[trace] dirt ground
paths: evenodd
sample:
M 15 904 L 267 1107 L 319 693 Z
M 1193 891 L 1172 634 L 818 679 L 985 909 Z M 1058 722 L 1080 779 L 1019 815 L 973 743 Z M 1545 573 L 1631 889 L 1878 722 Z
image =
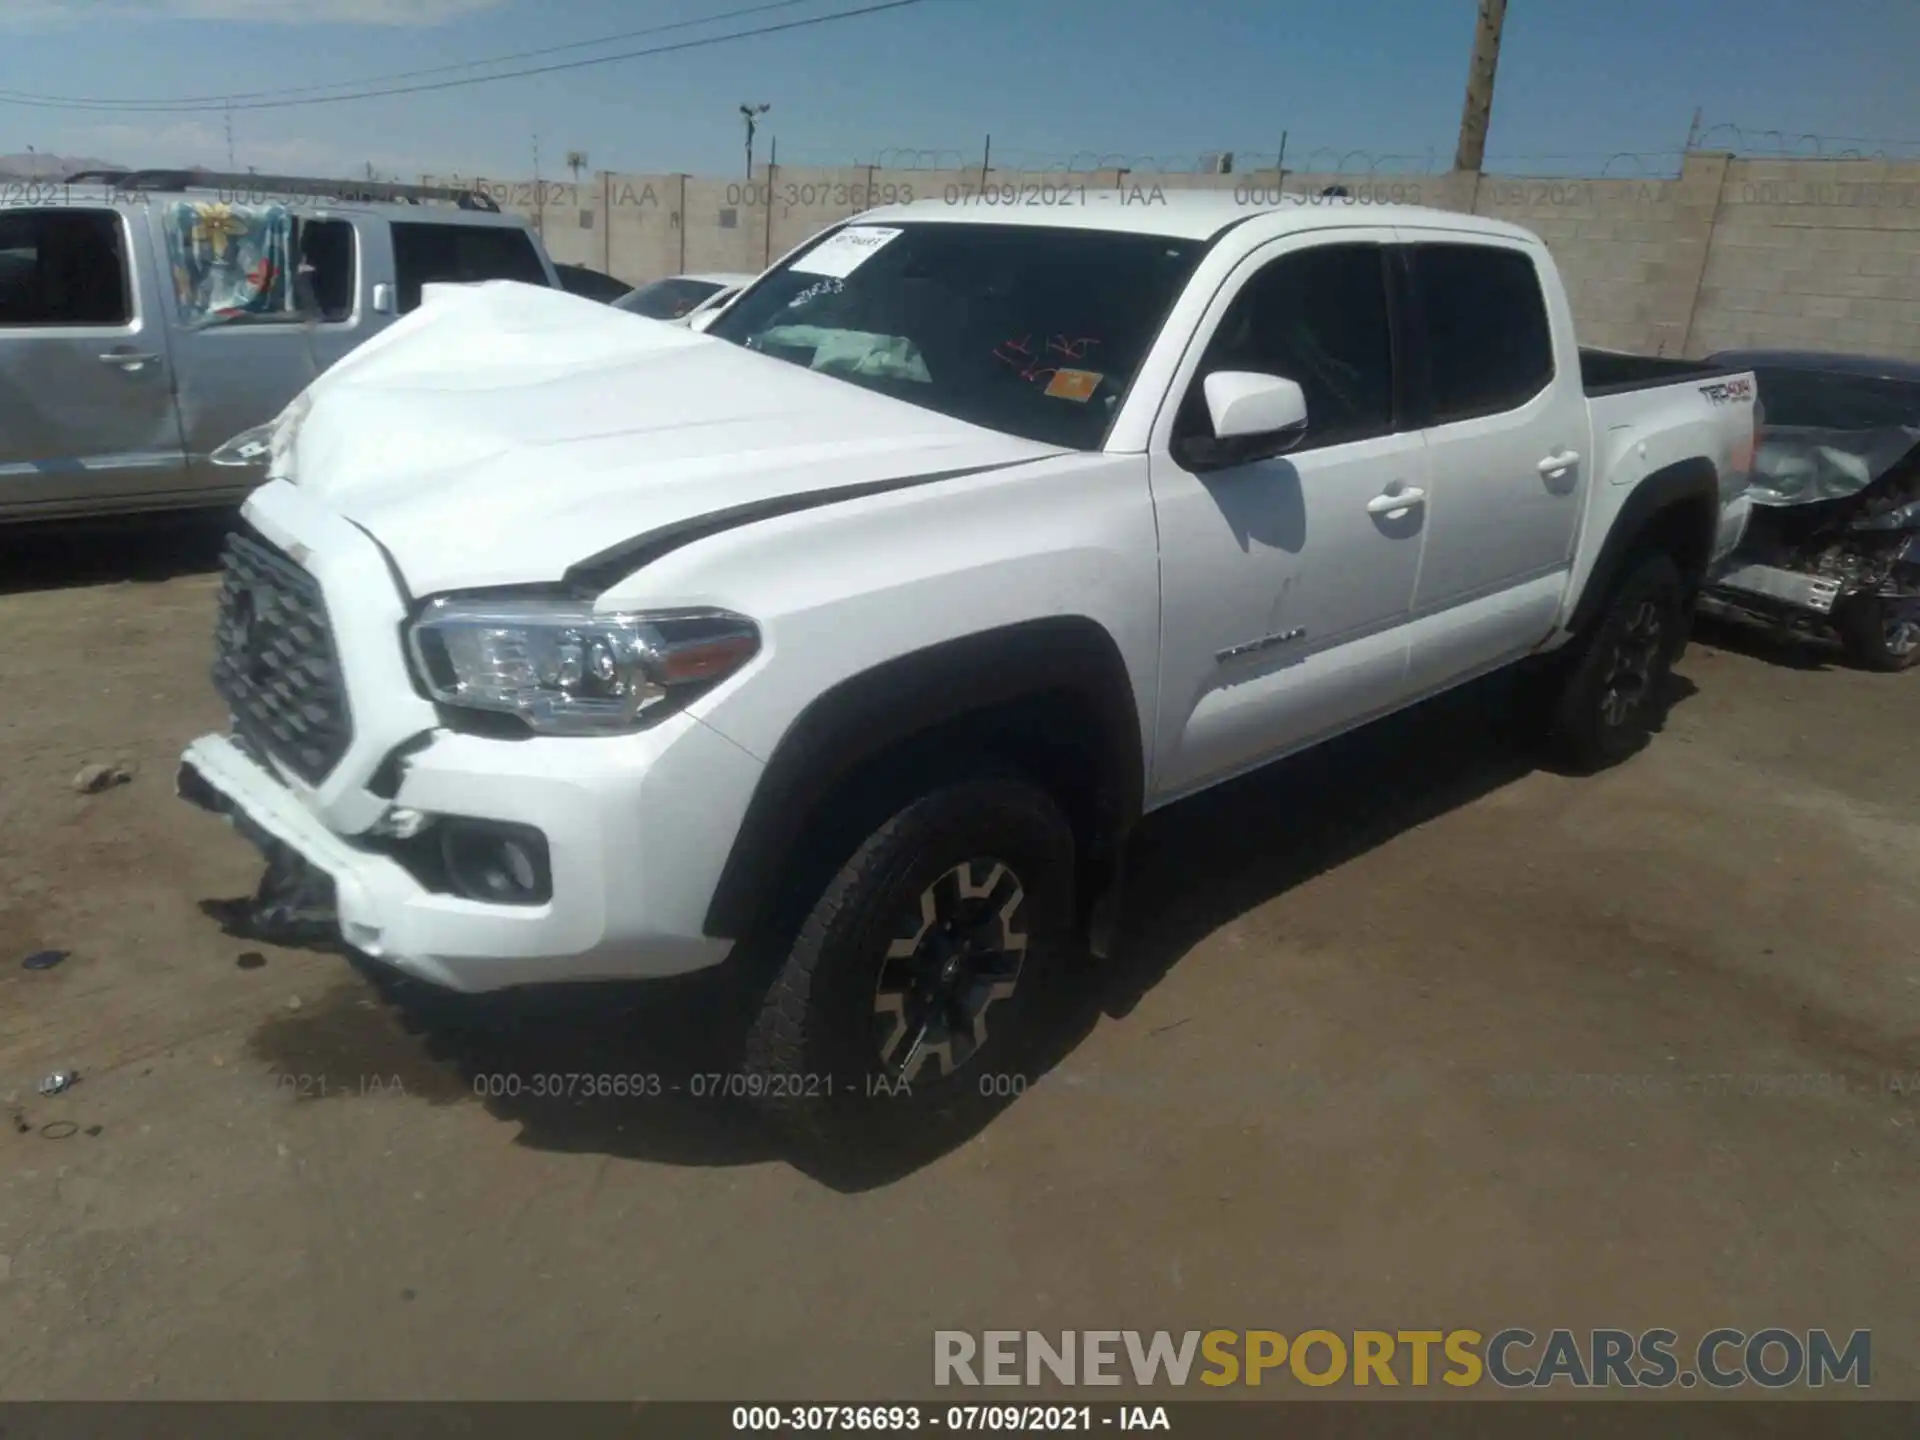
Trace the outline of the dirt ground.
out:
M 930 1394 L 934 1329 L 1467 1327 L 1872 1328 L 1875 1393 L 1920 1397 L 1920 1253 L 1911 1204 L 1920 1163 L 1920 767 L 1914 764 L 1920 678 L 1861 675 L 1743 631 L 1702 629 L 1666 733 L 1624 769 L 1584 781 L 1533 770 L 1489 736 L 1483 686 L 1153 821 L 1120 956 L 1063 994 L 1049 1071 L 967 1143 L 885 1175 L 802 1170 L 731 1106 L 680 1098 L 570 1103 L 475 1096 L 477 1076 L 722 1067 L 731 1013 L 696 983 L 563 1003 L 456 1003 L 376 983 L 339 957 L 230 939 L 201 905 L 250 890 L 258 865 L 246 842 L 171 794 L 180 748 L 223 718 L 206 682 L 216 528 L 170 522 L 6 541 L 0 559 L 0 1087 L 0 1398 L 897 1398 Z M 83 764 L 136 762 L 132 783 L 85 797 L 70 786 Z M 57 969 L 24 971 L 20 959 L 47 946 L 72 952 Z M 82 1078 L 50 1100 L 35 1085 L 60 1066 Z

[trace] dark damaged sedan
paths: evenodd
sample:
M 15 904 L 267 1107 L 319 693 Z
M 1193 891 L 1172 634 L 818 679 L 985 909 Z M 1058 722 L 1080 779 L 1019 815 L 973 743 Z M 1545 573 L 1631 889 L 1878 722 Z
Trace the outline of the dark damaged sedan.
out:
M 1753 465 L 1753 515 L 1744 541 L 1704 598 L 1709 606 L 1801 630 L 1838 634 L 1853 665 L 1880 671 L 1901 671 L 1920 661 L 1920 364 L 1904 360 L 1822 353 L 1750 351 L 1715 354 L 1708 362 L 1755 372 L 1763 421 Z

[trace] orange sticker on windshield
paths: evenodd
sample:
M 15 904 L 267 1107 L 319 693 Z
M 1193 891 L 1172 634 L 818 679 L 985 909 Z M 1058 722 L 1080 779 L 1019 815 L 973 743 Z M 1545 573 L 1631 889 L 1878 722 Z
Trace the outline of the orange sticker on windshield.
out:
M 1104 378 L 1101 373 L 1075 369 L 1058 369 L 1043 391 L 1048 396 L 1084 402 L 1091 398 Z

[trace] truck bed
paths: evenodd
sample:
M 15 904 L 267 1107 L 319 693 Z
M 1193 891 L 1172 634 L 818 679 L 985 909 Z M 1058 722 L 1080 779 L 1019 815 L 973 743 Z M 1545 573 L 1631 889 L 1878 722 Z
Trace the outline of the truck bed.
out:
M 1583 386 L 1588 397 L 1605 396 L 1653 388 L 1692 379 L 1710 379 L 1744 372 L 1707 362 L 1630 354 L 1582 347 L 1579 351 Z

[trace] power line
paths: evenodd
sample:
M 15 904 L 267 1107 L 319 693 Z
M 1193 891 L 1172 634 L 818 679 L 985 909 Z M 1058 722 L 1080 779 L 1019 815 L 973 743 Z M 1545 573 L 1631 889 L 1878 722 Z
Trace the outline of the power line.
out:
M 251 99 L 234 105 L 223 99 L 205 103 L 153 105 L 119 105 L 22 99 L 0 92 L 0 103 L 35 108 L 111 111 L 118 113 L 197 113 L 227 109 L 244 110 L 291 108 L 443 90 L 571 70 L 706 47 L 759 36 L 817 26 L 922 4 L 928 0 L 886 0 L 868 6 L 731 33 L 603 56 L 507 71 L 497 74 L 383 88 L 338 95 L 313 95 L 302 98 Z
M 378 74 L 357 79 L 259 91 L 199 96 L 126 98 L 53 96 L 14 91 L 0 91 L 0 101 L 46 105 L 141 110 L 147 107 L 161 108 L 223 106 L 233 101 L 308 94 L 328 90 L 349 89 L 500 64 L 620 42 L 642 36 L 717 23 L 813 2 L 809 0 L 771 0 L 762 3 L 709 15 L 625 31 L 590 39 L 411 70 Z

